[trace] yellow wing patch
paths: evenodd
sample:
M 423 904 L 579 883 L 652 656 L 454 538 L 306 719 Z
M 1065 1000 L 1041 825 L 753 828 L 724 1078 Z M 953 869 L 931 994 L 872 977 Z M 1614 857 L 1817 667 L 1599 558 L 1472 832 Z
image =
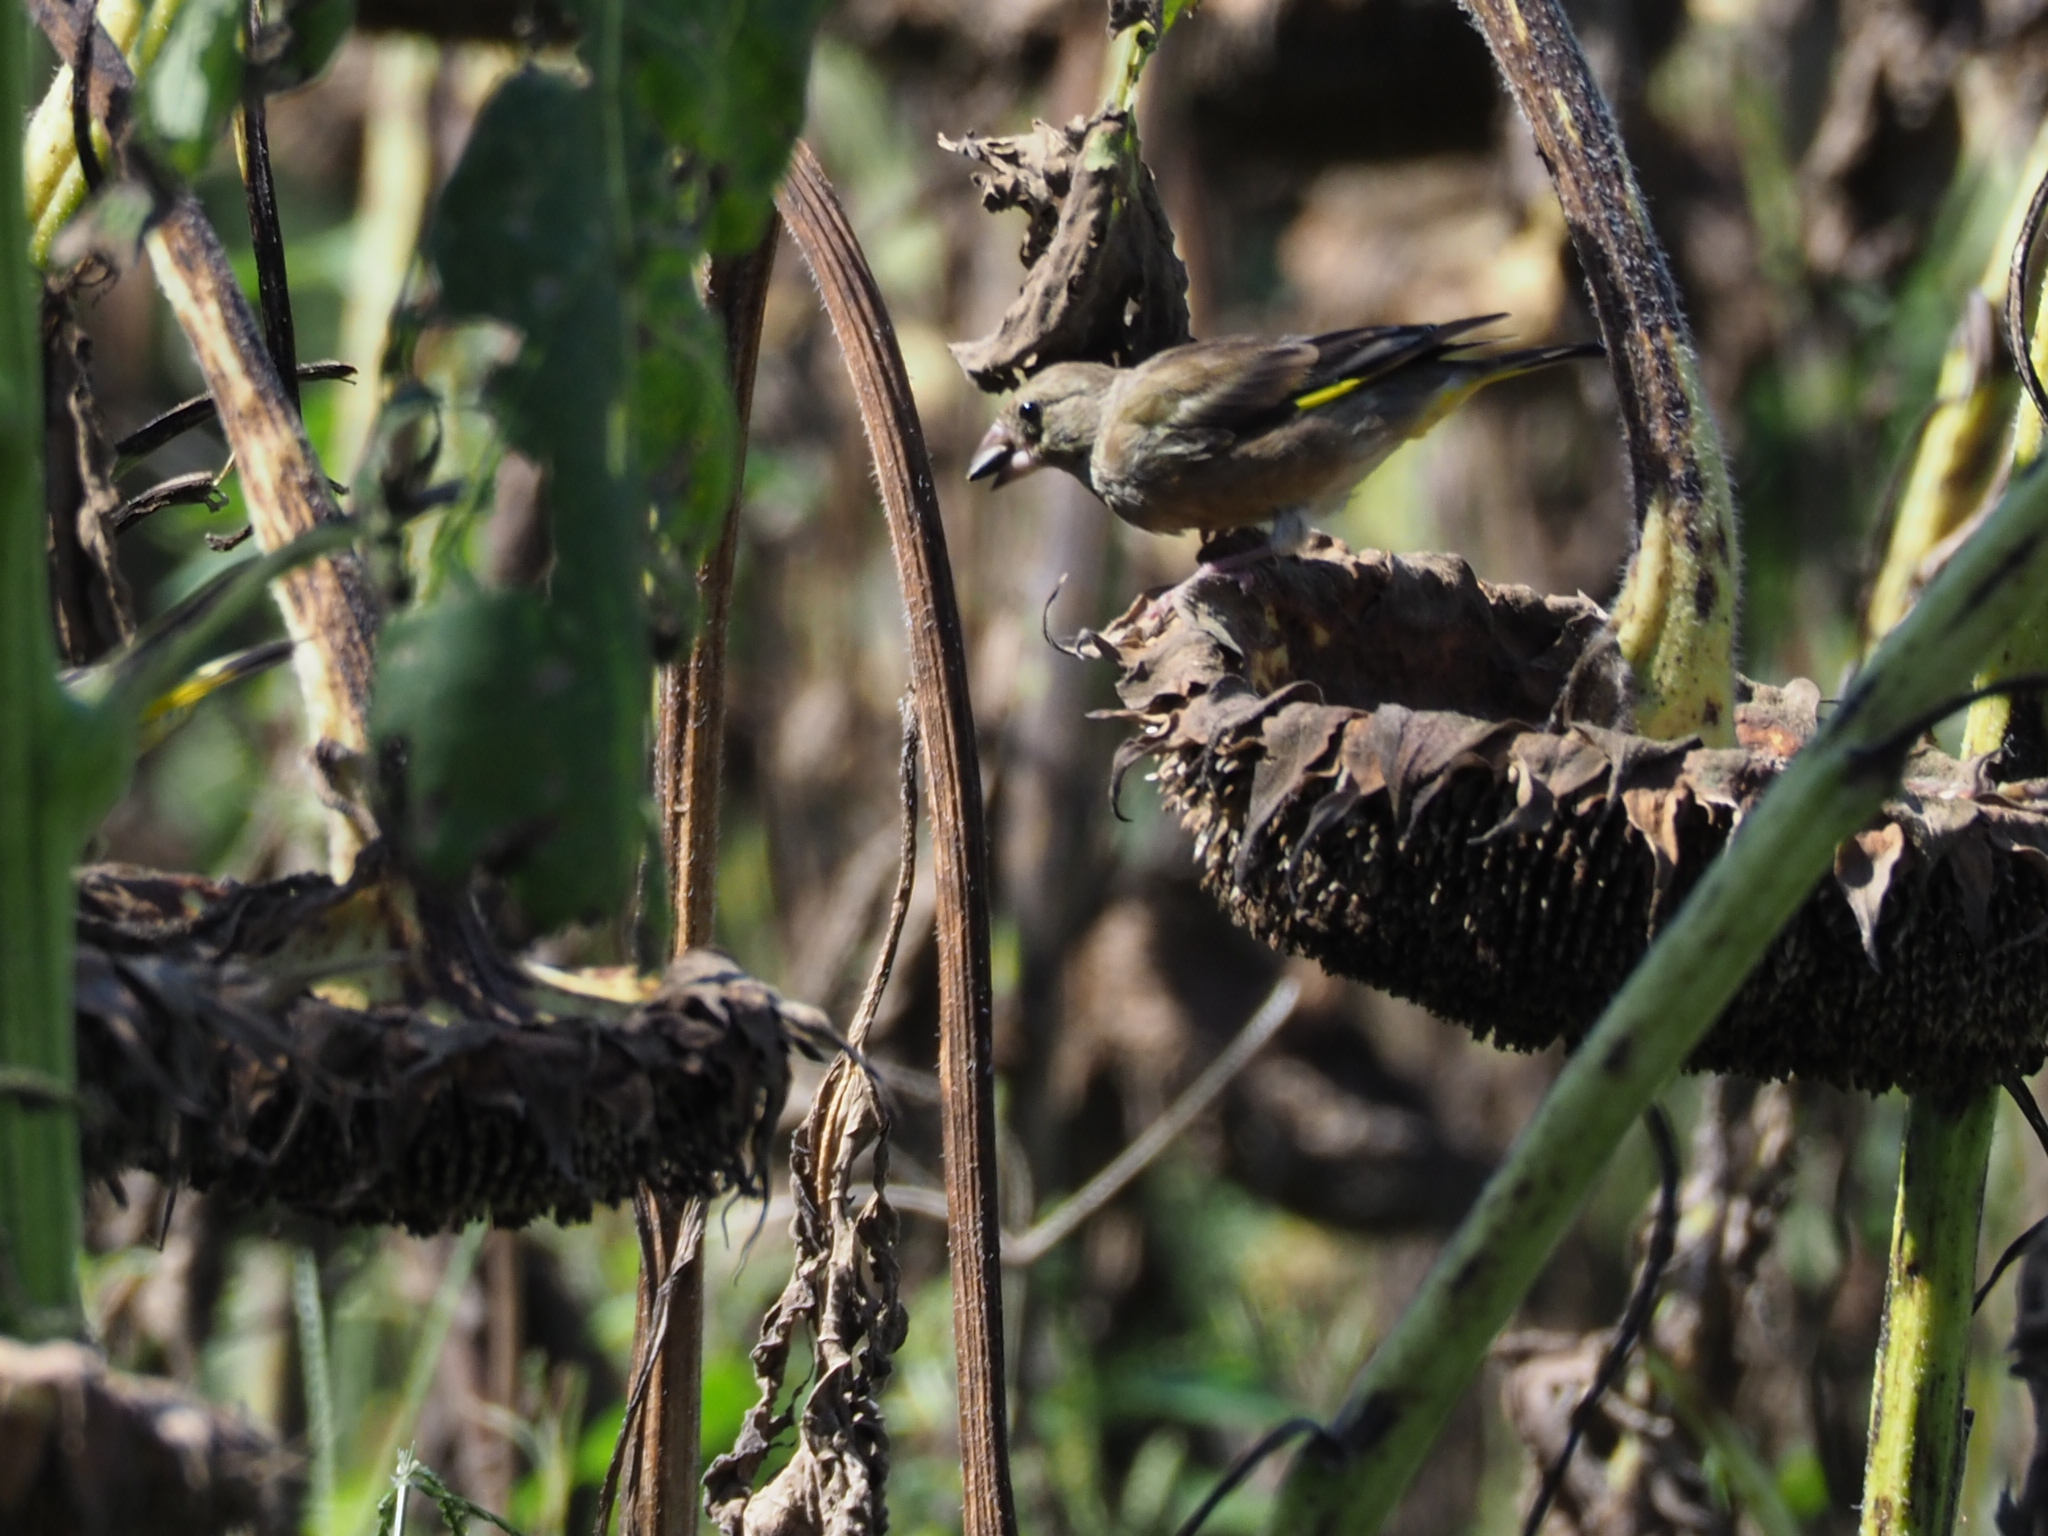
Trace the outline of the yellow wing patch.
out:
M 1308 411 L 1329 403 L 1354 391 L 1368 381 L 1363 376 L 1344 379 L 1296 398 L 1293 403 L 1299 410 Z

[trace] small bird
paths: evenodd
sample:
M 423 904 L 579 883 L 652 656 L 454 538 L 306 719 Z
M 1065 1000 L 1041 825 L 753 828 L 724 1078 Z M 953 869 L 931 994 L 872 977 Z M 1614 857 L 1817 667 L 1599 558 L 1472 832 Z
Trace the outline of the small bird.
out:
M 1119 518 L 1153 533 L 1199 530 L 1207 541 L 1230 530 L 1334 507 L 1405 440 L 1419 436 L 1486 384 L 1567 360 L 1603 355 L 1596 342 L 1488 353 L 1488 341 L 1459 339 L 1506 316 L 1490 315 L 1437 324 L 1356 328 L 1303 338 L 1232 337 L 1177 345 L 1127 370 L 1088 362 L 1055 363 L 1027 379 L 986 434 L 971 461 L 967 479 L 1006 484 L 1044 466 L 1060 468 L 1085 483 Z

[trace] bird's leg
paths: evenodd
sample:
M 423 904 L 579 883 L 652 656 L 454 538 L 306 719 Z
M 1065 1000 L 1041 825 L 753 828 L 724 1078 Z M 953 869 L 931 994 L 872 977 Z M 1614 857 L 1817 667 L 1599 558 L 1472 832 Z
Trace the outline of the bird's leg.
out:
M 1263 528 L 1251 527 L 1230 530 L 1206 540 L 1198 550 L 1198 568 L 1204 572 L 1231 573 L 1242 571 L 1274 557 L 1277 552 Z
M 1291 507 L 1278 512 L 1264 530 L 1256 527 L 1229 530 L 1205 541 L 1198 554 L 1199 567 L 1205 571 L 1237 575 L 1268 560 L 1298 551 L 1305 541 L 1308 531 L 1305 508 Z

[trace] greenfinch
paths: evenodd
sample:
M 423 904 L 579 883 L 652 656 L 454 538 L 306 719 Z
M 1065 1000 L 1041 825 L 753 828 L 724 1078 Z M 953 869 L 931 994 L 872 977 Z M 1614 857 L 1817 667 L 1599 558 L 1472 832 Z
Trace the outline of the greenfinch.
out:
M 1046 465 L 1063 470 L 1086 484 L 1119 518 L 1153 533 L 1199 530 L 1207 540 L 1236 528 L 1333 509 L 1403 441 L 1420 436 L 1481 386 L 1556 363 L 1603 354 L 1593 343 L 1493 352 L 1466 334 L 1506 317 L 1493 314 L 1440 324 L 1354 328 L 1306 338 L 1224 337 L 1170 348 L 1129 369 L 1079 361 L 1054 364 L 1028 378 L 1002 411 L 971 459 L 967 479 L 1003 485 Z

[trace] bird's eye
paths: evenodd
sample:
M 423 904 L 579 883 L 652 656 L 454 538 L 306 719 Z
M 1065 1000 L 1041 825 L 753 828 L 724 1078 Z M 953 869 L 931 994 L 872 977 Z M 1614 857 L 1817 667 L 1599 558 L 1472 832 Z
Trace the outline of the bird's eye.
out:
M 1018 405 L 1018 419 L 1029 435 L 1036 437 L 1042 428 L 1042 406 L 1037 400 L 1025 400 Z

